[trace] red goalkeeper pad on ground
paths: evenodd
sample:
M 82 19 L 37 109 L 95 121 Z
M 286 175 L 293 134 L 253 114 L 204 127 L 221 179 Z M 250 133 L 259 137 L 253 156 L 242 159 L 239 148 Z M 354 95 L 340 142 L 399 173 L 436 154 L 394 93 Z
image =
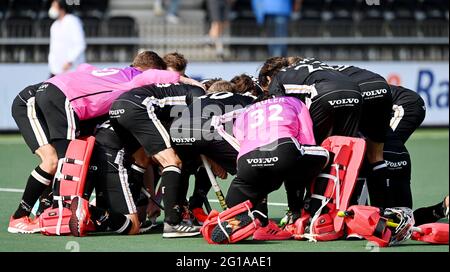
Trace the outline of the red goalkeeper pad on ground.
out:
M 72 199 L 76 196 L 82 197 L 84 192 L 87 174 L 91 157 L 95 143 L 95 137 L 92 136 L 82 140 L 80 139 L 72 140 L 67 149 L 65 158 L 60 159 L 53 183 L 54 201 L 57 201 L 59 207 L 46 209 L 39 219 L 42 234 L 47 235 L 62 235 L 70 233 L 68 225 L 71 213 L 68 207 Z
M 311 195 L 309 203 L 305 205 L 305 209 L 302 213 L 302 217 L 296 221 L 293 235 L 297 239 L 302 239 L 306 238 L 315 241 L 327 241 L 339 239 L 344 235 L 344 220 L 336 215 L 339 210 L 346 210 L 349 204 L 364 157 L 366 144 L 363 139 L 349 137 L 333 136 L 328 138 L 322 143 L 322 147 L 334 154 L 334 158 L 333 162 L 326 172 L 319 175 L 313 183 L 311 189 Z
M 416 227 L 416 229 L 420 229 L 420 231 L 413 232 L 411 239 L 415 240 L 429 243 L 434 244 L 449 244 L 449 223 L 429 223 L 431 224 L 426 224 Z
M 203 225 L 201 232 L 205 240 L 210 244 L 229 244 L 236 243 L 253 235 L 253 234 L 259 225 L 259 220 L 255 220 L 251 211 L 252 205 L 248 200 L 244 202 L 228 209 L 220 213 L 215 210 L 211 211 Z M 240 217 L 245 217 L 246 219 L 243 226 L 237 228 L 230 233 L 227 233 L 227 226 L 224 225 L 232 224 L 231 220 L 243 222 L 242 220 L 236 219 Z M 216 236 L 224 236 L 221 242 L 217 242 Z
M 350 207 L 345 213 L 346 217 L 339 217 L 346 221 L 345 222 L 348 228 L 352 230 L 352 232 L 360 235 L 367 240 L 372 242 L 381 247 L 389 246 L 392 234 L 390 229 L 388 229 L 387 224 L 387 219 L 382 217 L 380 213 L 380 209 L 375 207 L 369 206 L 364 206 L 356 205 Z

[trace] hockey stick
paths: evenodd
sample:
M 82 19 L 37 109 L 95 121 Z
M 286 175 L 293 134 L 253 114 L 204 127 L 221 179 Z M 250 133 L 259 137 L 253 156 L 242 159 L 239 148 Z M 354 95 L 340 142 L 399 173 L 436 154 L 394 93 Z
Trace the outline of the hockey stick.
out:
M 352 212 L 344 211 L 339 211 L 337 215 L 340 217 L 349 217 L 353 216 L 353 214 Z M 391 220 L 389 220 L 385 222 L 388 227 L 394 228 L 396 228 L 400 225 L 397 223 L 391 221 Z M 423 233 L 422 229 L 421 229 L 417 227 L 412 227 L 412 230 L 415 232 Z
M 160 201 L 155 200 L 146 189 L 142 187 L 141 190 L 142 193 L 156 205 L 162 210 L 164 210 L 164 208 L 160 203 Z M 157 195 L 156 193 L 155 198 L 160 199 L 160 197 L 158 197 L 158 196 L 160 192 L 160 190 L 158 190 Z
M 207 212 L 209 214 L 212 210 L 212 208 L 210 204 L 206 194 L 203 195 L 204 200 L 204 204 Z
M 224 210 L 228 208 L 226 204 L 224 196 L 222 191 L 211 169 L 211 167 L 207 159 L 204 155 L 200 155 L 204 166 L 206 170 L 211 183 L 214 191 L 219 201 L 220 205 Z

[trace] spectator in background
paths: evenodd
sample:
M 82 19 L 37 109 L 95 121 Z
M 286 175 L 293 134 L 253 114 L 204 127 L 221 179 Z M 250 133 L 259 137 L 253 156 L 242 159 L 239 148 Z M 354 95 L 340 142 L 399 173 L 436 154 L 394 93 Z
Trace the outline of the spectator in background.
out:
M 170 0 L 170 5 L 169 3 L 168 11 L 166 15 L 166 20 L 168 23 L 177 24 L 181 21 L 180 20 L 177 14 L 178 12 L 179 4 L 180 0 Z
M 252 0 L 252 4 L 255 15 L 259 24 L 267 24 L 268 33 L 270 37 L 281 38 L 285 38 L 289 36 L 289 24 L 291 15 L 294 9 L 293 1 L 295 1 L 295 8 L 297 12 L 300 8 L 302 0 L 276 0 L 278 1 L 268 0 Z M 288 48 L 286 44 L 275 44 L 268 46 L 270 56 L 287 56 Z
M 60 74 L 76 68 L 80 64 L 85 62 L 85 57 L 84 53 L 86 48 L 85 38 L 82 24 L 79 18 L 71 14 L 70 15 L 69 7 L 65 0 L 53 0 L 48 13 L 50 18 L 55 20 L 51 26 L 50 33 L 50 47 L 48 59 L 51 76 Z
M 166 16 L 166 21 L 169 23 L 173 24 L 177 24 L 180 22 L 180 18 L 177 16 L 180 0 L 170 0 L 170 3 L 168 4 L 168 8 Z M 164 15 L 163 0 L 153 0 L 154 10 L 154 14 L 158 16 Z
M 233 0 L 207 0 L 208 11 L 211 22 L 211 26 L 209 32 L 209 37 L 214 41 L 216 52 L 219 57 L 223 57 L 224 53 L 223 43 L 220 39 L 223 35 L 224 29 L 228 22 L 229 18 L 229 14 L 231 6 Z

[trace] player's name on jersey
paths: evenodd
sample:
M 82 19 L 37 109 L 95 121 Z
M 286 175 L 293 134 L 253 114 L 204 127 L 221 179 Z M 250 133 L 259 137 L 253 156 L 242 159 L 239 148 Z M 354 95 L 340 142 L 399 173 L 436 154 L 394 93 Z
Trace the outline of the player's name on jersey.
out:
M 270 104 L 282 103 L 285 102 L 285 98 L 283 97 L 275 97 L 277 98 L 273 98 L 261 101 L 249 106 L 247 109 L 247 111 L 250 111 L 257 107 L 261 105 Z

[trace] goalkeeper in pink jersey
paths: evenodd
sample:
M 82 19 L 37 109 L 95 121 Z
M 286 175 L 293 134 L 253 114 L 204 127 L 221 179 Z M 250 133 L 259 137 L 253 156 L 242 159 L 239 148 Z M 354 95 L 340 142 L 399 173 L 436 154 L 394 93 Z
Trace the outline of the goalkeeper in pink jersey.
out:
M 252 202 L 254 209 L 262 213 L 254 212 L 255 217 L 259 219 L 261 226 L 254 234 L 254 240 L 279 240 L 288 239 L 292 236 L 285 231 L 281 230 L 274 222 L 267 219 L 267 195 L 276 190 L 285 182 L 288 195 L 288 203 L 290 194 L 304 193 L 306 187 L 319 173 L 327 164 L 329 160 L 329 152 L 316 144 L 314 138 L 311 118 L 307 108 L 300 100 L 290 97 L 279 97 L 265 100 L 252 105 L 238 112 L 233 112 L 214 119 L 214 123 L 220 133 L 225 133 L 221 124 L 231 120 L 239 114 L 234 124 L 233 134 L 237 141 L 233 141 L 233 146 L 239 145 L 239 152 L 237 166 L 237 175 L 231 184 L 226 197 L 227 206 L 232 207 L 247 200 Z M 238 225 L 249 223 L 248 218 L 236 218 L 239 224 L 223 222 L 221 229 L 226 231 L 229 236 Z M 290 209 L 301 210 L 303 203 L 289 203 Z M 223 234 L 215 237 L 218 242 L 227 235 Z

